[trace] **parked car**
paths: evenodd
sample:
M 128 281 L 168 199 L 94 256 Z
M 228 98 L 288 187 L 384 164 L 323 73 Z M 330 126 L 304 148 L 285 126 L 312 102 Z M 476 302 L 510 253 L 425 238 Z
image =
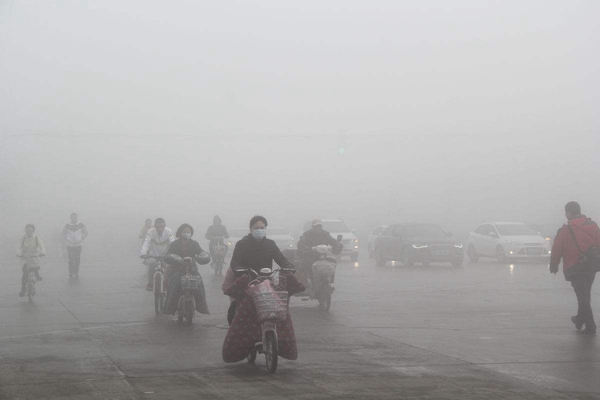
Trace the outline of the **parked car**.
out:
M 379 226 L 377 227 L 369 234 L 367 242 L 367 247 L 369 258 L 373 258 L 374 256 L 375 242 L 376 238 L 382 234 L 383 232 L 388 226 L 384 226 Z
M 470 233 L 466 243 L 467 247 L 467 253 L 471 262 L 476 262 L 482 257 L 496 258 L 499 262 L 505 262 L 510 259 L 534 259 L 542 261 L 547 261 L 550 255 L 551 247 L 550 242 L 533 229 L 525 224 L 516 222 L 489 222 L 481 225 Z
M 438 225 L 421 223 L 406 223 L 391 225 L 385 231 L 375 239 L 375 257 L 377 266 L 384 266 L 387 261 L 399 261 L 405 266 L 412 266 L 416 263 L 421 263 L 424 267 L 433 262 L 449 262 L 455 267 L 461 267 L 464 261 L 463 245 L 457 240 L 453 238 L 451 233 L 446 233 Z
M 335 238 L 339 235 L 343 235 L 342 243 L 344 246 L 341 256 L 349 256 L 355 263 L 359 257 L 359 241 L 354 232 L 342 219 L 323 219 L 323 229 L 327 231 Z M 303 233 L 311 229 L 312 225 L 311 220 L 303 226 Z

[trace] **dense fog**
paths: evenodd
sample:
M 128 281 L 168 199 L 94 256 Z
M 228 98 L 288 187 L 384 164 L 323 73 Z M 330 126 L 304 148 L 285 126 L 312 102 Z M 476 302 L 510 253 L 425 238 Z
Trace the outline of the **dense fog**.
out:
M 577 199 L 587 214 L 600 219 L 599 113 L 598 47 L 600 3 L 589 1 L 417 1 L 232 1 L 226 2 L 152 1 L 0 0 L 0 190 L 1 250 L 5 257 L 13 252 L 26 223 L 33 223 L 49 248 L 60 246 L 60 232 L 74 210 L 89 229 L 90 257 L 139 252 L 138 232 L 146 218 L 164 217 L 171 228 L 188 221 L 202 234 L 217 213 L 228 228 L 246 227 L 251 215 L 264 214 L 272 226 L 282 226 L 295 233 L 314 216 L 342 218 L 364 238 L 376 225 L 407 221 L 432 222 L 460 237 L 487 220 L 509 220 L 560 227 L 564 219 L 563 205 Z

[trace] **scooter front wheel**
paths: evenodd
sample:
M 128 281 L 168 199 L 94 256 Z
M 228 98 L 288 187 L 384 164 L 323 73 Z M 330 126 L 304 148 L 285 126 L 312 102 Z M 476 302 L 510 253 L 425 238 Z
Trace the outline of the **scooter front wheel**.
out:
M 192 325 L 193 318 L 195 311 L 193 305 L 191 302 L 187 304 L 186 305 L 185 316 L 187 326 L 188 325 Z
M 265 353 L 267 369 L 272 375 L 276 372 L 278 364 L 278 344 L 276 339 L 275 332 L 270 331 L 265 334 Z
M 33 298 L 35 295 L 35 288 L 34 284 L 28 282 L 26 290 L 28 296 L 28 300 L 31 304 L 33 302 Z
M 322 287 L 320 291 L 321 292 L 319 296 L 318 295 L 319 306 L 322 310 L 327 311 L 330 309 L 331 305 L 331 289 L 330 285 L 327 284 Z

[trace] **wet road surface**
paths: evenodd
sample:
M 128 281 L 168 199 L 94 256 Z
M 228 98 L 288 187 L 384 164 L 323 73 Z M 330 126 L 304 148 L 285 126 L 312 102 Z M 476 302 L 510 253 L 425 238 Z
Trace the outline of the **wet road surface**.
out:
M 523 263 L 507 265 L 484 261 L 458 269 L 442 265 L 407 268 L 396 266 L 376 267 L 374 261 L 365 259 L 356 264 L 346 260 L 338 266 L 333 304 L 329 313 L 318 310 L 315 302 L 292 301 L 292 314 L 298 340 L 299 360 L 281 360 L 276 376 L 268 374 L 261 356 L 254 367 L 246 363 L 226 364 L 220 359 L 229 299 L 221 294 L 221 278 L 213 276 L 211 268 L 201 266 L 212 316 L 199 316 L 192 326 L 178 326 L 169 315 L 155 316 L 152 293 L 144 291 L 143 267 L 133 254 L 129 262 L 83 260 L 80 279 L 69 279 L 65 263 L 46 260 L 34 305 L 17 296 L 20 274 L 17 262 L 4 264 L 0 300 L 0 399 L 326 399 L 333 398 L 356 399 L 593 399 L 600 398 L 600 354 L 597 338 L 577 334 L 569 317 L 575 313 L 576 301 L 570 285 L 559 275 L 549 275 L 546 265 Z M 600 295 L 597 284 L 593 292 L 593 306 L 600 311 Z

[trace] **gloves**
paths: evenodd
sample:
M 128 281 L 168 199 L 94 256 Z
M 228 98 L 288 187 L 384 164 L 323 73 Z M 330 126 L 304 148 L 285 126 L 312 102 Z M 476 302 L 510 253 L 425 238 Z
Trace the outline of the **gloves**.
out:
M 558 265 L 553 265 L 551 264 L 550 263 L 549 268 L 550 273 L 556 274 L 558 271 Z

